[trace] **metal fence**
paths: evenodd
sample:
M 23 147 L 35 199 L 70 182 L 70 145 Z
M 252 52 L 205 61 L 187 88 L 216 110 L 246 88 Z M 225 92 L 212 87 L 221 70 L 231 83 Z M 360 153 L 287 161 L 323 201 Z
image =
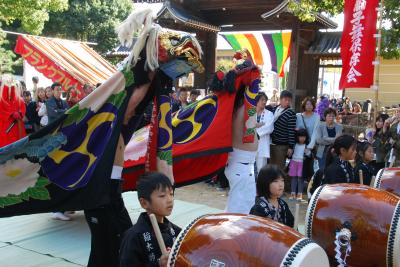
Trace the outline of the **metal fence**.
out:
M 350 134 L 354 136 L 355 137 L 361 137 L 360 135 L 364 134 L 367 128 L 372 126 L 373 122 L 373 114 L 363 113 L 361 114 L 339 115 L 338 122 L 342 124 L 344 129 L 344 133 Z
M 344 129 L 344 133 L 350 134 L 357 138 L 358 137 L 363 138 L 367 128 L 374 128 L 374 113 L 362 113 L 360 114 L 338 115 L 337 121 L 342 124 Z M 391 117 L 400 110 L 397 107 L 396 109 L 383 109 L 380 113 L 388 114 L 389 117 Z

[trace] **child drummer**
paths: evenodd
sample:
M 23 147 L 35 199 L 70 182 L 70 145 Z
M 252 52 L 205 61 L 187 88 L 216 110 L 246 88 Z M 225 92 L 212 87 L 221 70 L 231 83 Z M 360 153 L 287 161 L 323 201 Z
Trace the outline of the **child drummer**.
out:
M 172 223 L 165 217 L 170 215 L 173 209 L 174 197 L 173 188 L 169 178 L 161 173 L 153 172 L 145 174 L 138 180 L 137 187 L 138 198 L 141 205 L 146 211 L 140 214 L 136 224 L 126 232 L 125 236 L 122 242 L 120 253 L 120 267 L 143 266 L 167 266 L 168 255 L 162 255 L 161 251 L 156 238 L 149 216 L 149 214 L 155 214 L 165 245 L 170 248 L 173 244 L 181 229 Z

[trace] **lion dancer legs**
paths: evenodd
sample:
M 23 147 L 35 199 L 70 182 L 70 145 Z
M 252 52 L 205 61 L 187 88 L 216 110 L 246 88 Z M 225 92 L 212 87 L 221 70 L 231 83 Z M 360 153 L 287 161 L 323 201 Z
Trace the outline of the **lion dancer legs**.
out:
M 258 139 L 254 138 L 253 142 L 243 142 L 244 133 L 243 128 L 245 121 L 243 114 L 245 110 L 245 106 L 243 103 L 241 106 L 235 109 L 233 116 L 232 127 L 233 151 L 229 153 L 229 157 L 225 171 L 225 174 L 229 182 L 230 188 L 227 204 L 225 210 L 226 212 L 235 213 L 241 213 L 248 214 L 255 201 L 256 193 L 256 188 L 254 172 L 254 165 L 256 157 L 258 145 Z M 250 122 L 246 124 L 251 127 L 255 124 L 255 118 L 251 117 Z
M 241 213 L 248 214 L 255 200 L 256 192 L 256 188 L 254 172 L 254 164 L 256 155 L 256 151 L 247 151 L 234 148 L 233 152 L 229 153 L 228 161 L 225 170 L 225 174 L 228 180 L 229 180 L 230 188 L 228 199 L 225 211 L 228 212 Z
M 260 76 L 259 70 L 252 61 L 250 53 L 246 50 L 235 53 L 235 58 L 238 59 L 239 64 L 226 75 L 225 84 L 232 84 L 230 81 L 233 77 L 236 91 L 235 102 L 233 110 L 232 125 L 232 143 L 233 151 L 229 153 L 229 157 L 225 171 L 225 173 L 230 185 L 230 189 L 227 203 L 225 211 L 227 212 L 248 214 L 255 200 L 256 194 L 256 186 L 254 172 L 254 168 L 258 146 L 258 139 L 256 135 L 256 125 L 257 121 L 256 116 L 256 97 L 259 90 Z
M 90 210 L 85 210 L 85 216 L 91 232 L 91 250 L 88 263 L 88 267 L 100 267 L 119 266 L 119 253 L 120 245 L 124 232 L 133 225 L 124 204 L 122 196 L 122 173 L 123 167 L 125 146 L 129 141 L 135 129 L 135 123 L 131 124 L 131 119 L 135 121 L 137 113 L 136 110 L 138 106 L 143 100 L 148 91 L 150 86 L 150 82 L 135 88 L 129 100 L 128 105 L 123 120 L 121 132 L 115 154 L 114 162 L 111 174 L 109 193 L 110 203 Z M 154 72 L 149 72 L 149 82 L 154 78 Z
M 91 251 L 88 263 L 88 266 L 119 266 L 119 251 L 120 245 L 124 232 L 132 226 L 132 222 L 126 209 L 121 194 L 121 182 L 122 166 L 113 166 L 110 187 L 110 203 L 95 209 L 89 210 L 85 210 L 85 216 L 91 232 Z

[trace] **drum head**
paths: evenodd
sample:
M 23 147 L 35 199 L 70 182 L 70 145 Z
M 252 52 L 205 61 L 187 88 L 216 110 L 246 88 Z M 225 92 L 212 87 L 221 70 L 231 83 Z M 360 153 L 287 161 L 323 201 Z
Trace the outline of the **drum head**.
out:
M 304 238 L 296 242 L 294 246 L 290 249 L 285 257 L 285 259 L 280 266 L 283 267 L 289 266 L 298 267 L 307 267 L 314 266 L 329 267 L 329 260 L 324 250 L 310 239 Z

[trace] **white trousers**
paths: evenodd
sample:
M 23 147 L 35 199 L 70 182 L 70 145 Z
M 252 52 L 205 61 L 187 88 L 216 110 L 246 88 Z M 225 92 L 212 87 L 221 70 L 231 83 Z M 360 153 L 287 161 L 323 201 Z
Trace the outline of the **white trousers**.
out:
M 258 173 L 260 172 L 261 168 L 267 164 L 267 162 L 268 158 L 266 157 L 261 157 L 257 156 L 256 159 L 256 164 Z
M 256 191 L 256 187 L 254 173 L 254 161 L 251 163 L 243 164 L 232 159 L 229 159 L 227 165 L 225 169 L 225 174 L 229 182 L 230 189 L 226 207 L 224 212 L 235 213 L 249 214 L 250 210 L 255 203 Z

